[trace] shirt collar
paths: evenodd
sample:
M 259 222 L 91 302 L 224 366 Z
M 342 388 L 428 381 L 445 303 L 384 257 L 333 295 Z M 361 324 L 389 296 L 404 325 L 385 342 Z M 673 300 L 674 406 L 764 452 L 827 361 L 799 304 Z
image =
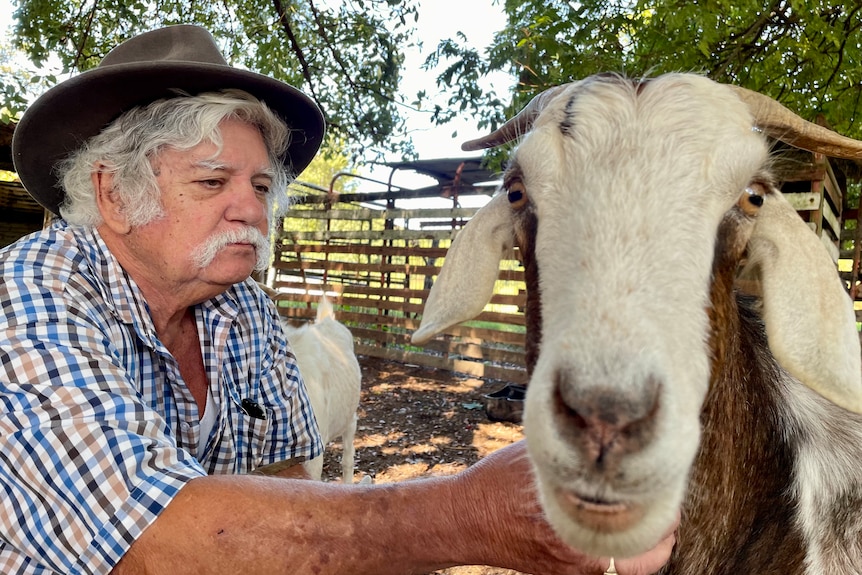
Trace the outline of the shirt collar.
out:
M 131 324 L 148 339 L 154 336 L 154 327 L 146 303 L 138 286 L 125 271 L 111 252 L 98 230 L 94 227 L 76 226 L 69 226 L 77 241 L 81 252 L 99 281 L 96 286 L 101 293 L 104 302 L 120 322 Z

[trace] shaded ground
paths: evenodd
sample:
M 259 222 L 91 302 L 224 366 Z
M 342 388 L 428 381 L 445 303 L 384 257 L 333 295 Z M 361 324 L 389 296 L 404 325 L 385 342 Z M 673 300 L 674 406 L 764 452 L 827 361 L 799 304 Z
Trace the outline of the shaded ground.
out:
M 488 421 L 484 409 L 483 395 L 503 387 L 503 382 L 489 382 L 440 370 L 360 356 L 363 376 L 363 384 L 356 441 L 356 478 L 371 474 L 376 482 L 395 482 L 423 476 L 457 473 L 487 454 L 522 438 L 521 426 L 513 423 Z M 326 452 L 323 478 L 337 481 L 340 477 L 341 443 L 335 442 Z M 477 566 L 451 568 L 434 573 L 450 575 L 514 575 L 514 571 Z

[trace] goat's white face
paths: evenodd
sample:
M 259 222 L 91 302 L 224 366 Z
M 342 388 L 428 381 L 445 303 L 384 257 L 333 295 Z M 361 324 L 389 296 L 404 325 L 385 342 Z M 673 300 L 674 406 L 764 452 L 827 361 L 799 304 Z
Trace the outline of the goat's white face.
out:
M 626 556 L 647 550 L 672 523 L 680 507 L 700 438 L 700 412 L 710 380 L 710 289 L 717 234 L 724 215 L 755 194 L 754 213 L 765 200 L 766 187 L 758 181 L 768 157 L 766 138 L 753 128 L 752 108 L 732 89 L 694 75 L 666 75 L 640 84 L 615 77 L 594 77 L 553 92 L 515 152 L 504 179 L 504 194 L 496 196 L 457 237 L 426 305 L 421 328 L 413 335 L 416 342 L 481 312 L 497 274 L 501 247 L 517 242 L 524 258 L 528 285 L 527 321 L 529 386 L 523 423 L 544 509 L 563 540 L 593 554 Z M 821 292 L 834 299 L 840 340 L 855 345 L 855 359 L 837 379 L 832 372 L 820 380 L 848 382 L 845 404 L 860 410 L 858 339 L 855 335 L 852 311 L 828 256 L 817 256 L 824 284 L 799 293 Z M 791 227 L 822 251 L 822 247 L 778 192 L 766 194 L 771 213 L 791 213 Z M 784 230 L 763 231 L 762 245 L 786 242 Z M 779 282 L 796 276 L 791 258 L 772 258 L 785 261 Z M 813 363 L 835 364 L 828 347 Z M 805 381 L 829 397 L 829 385 Z M 786 349 L 811 346 L 795 338 Z M 744 216 L 748 235 L 754 226 L 751 214 Z M 799 379 L 818 379 L 800 371 Z
M 724 213 L 733 206 L 764 163 L 768 152 L 762 136 L 754 132 L 748 110 L 734 95 L 699 77 L 665 76 L 641 86 L 616 80 L 575 84 L 557 96 L 538 119 L 514 155 L 504 186 L 524 185 L 527 202 L 513 209 L 515 220 L 536 216 L 535 259 L 540 273 L 541 351 L 531 377 L 524 419 L 525 431 L 547 513 L 566 541 L 589 541 L 589 548 L 608 554 L 648 547 L 673 520 L 683 496 L 689 468 L 699 445 L 699 413 L 709 380 L 708 316 L 710 276 L 717 228 Z

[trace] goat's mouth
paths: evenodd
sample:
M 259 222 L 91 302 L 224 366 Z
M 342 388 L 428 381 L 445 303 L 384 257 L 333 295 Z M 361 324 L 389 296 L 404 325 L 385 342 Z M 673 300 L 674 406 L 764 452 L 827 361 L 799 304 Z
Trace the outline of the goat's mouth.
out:
M 556 499 L 564 513 L 572 520 L 586 528 L 602 533 L 613 533 L 627 530 L 640 521 L 645 513 L 645 507 L 633 503 L 607 500 L 581 495 L 565 489 L 558 489 L 555 493 Z

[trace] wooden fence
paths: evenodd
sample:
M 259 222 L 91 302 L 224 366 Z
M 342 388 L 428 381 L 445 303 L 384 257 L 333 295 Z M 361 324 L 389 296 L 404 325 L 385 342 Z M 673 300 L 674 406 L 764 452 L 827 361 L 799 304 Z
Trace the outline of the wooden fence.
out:
M 349 326 L 355 337 L 357 353 L 450 370 L 485 378 L 524 382 L 524 287 L 523 274 L 514 252 L 504 259 L 494 296 L 484 312 L 474 320 L 452 328 L 422 347 L 410 343 L 410 336 L 419 324 L 423 303 L 457 229 L 475 213 L 476 208 L 428 209 L 383 209 L 308 201 L 292 209 L 284 222 L 284 232 L 276 247 L 276 258 L 269 284 L 279 291 L 278 301 L 281 313 L 291 319 L 310 320 L 323 292 L 336 304 L 338 318 Z

